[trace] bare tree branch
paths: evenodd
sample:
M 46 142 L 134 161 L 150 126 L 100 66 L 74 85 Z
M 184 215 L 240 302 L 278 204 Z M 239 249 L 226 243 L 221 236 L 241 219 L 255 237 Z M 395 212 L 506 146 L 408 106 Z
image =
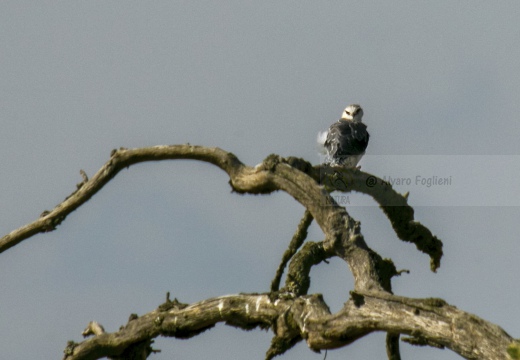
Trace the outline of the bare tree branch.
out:
M 14 231 L 0 239 L 0 253 L 37 233 L 51 231 L 73 211 L 87 201 L 124 168 L 141 162 L 180 159 L 189 159 L 209 162 L 221 168 L 230 176 L 230 184 L 235 192 L 257 194 L 283 190 L 300 202 L 310 213 L 325 234 L 324 251 L 330 254 L 336 254 L 348 262 L 354 275 L 357 290 L 382 289 L 376 263 L 378 259 L 366 244 L 360 232 L 360 224 L 350 217 L 344 208 L 338 206 L 330 196 L 329 193 L 304 173 L 296 169 L 277 155 L 272 155 L 266 158 L 263 163 L 253 168 L 244 165 L 233 154 L 217 148 L 187 145 L 158 146 L 146 148 L 113 150 L 109 161 L 88 181 L 84 183 L 73 193 L 51 211 L 46 213 L 36 221 Z M 323 206 L 324 202 L 331 206 Z
M 388 218 L 393 228 L 397 235 L 401 240 L 414 243 L 418 250 L 430 256 L 430 269 L 435 272 L 440 266 L 440 261 L 443 255 L 442 248 L 442 242 L 431 233 L 432 232 L 420 223 L 414 220 L 414 209 L 408 205 L 407 201 L 409 194 L 407 193 L 403 195 L 395 191 L 389 183 L 374 175 L 352 169 L 336 168 L 321 165 L 310 169 L 307 165 L 302 164 L 302 159 L 293 159 L 291 162 L 310 175 L 317 181 L 331 191 L 335 191 L 348 192 L 355 191 L 369 195 L 375 200 Z
M 288 262 L 294 255 L 299 248 L 300 248 L 307 236 L 307 231 L 312 222 L 313 218 L 309 211 L 306 210 L 299 224 L 296 232 L 291 240 L 288 249 L 284 253 L 280 264 L 276 272 L 275 277 L 272 282 L 271 287 L 271 292 L 279 291 L 279 286 L 283 272 Z
M 420 251 L 430 255 L 431 268 L 435 271 L 439 267 L 443 244 L 425 227 L 414 220 L 413 209 L 407 204 L 406 197 L 396 192 L 387 184 L 372 175 L 353 170 L 344 170 L 322 166 L 314 167 L 304 160 L 271 155 L 254 168 L 245 165 L 232 154 L 218 148 L 209 148 L 187 144 L 134 149 L 113 150 L 109 161 L 90 179 L 82 172 L 83 180 L 74 192 L 51 211 L 44 211 L 39 219 L 12 232 L 0 239 L 0 253 L 38 233 L 52 231 L 73 211 L 87 201 L 124 168 L 145 161 L 188 159 L 208 162 L 219 167 L 229 175 L 231 188 L 238 193 L 264 194 L 279 190 L 285 191 L 304 206 L 306 212 L 283 259 L 272 285 L 273 290 L 278 288 L 282 270 L 291 257 L 284 289 L 266 294 L 244 294 L 223 296 L 188 305 L 169 299 L 157 309 L 141 317 L 131 316 L 128 324 L 115 333 L 107 333 L 98 323 L 90 323 L 84 331 L 85 336 L 93 335 L 79 344 L 70 342 L 65 351 L 65 359 L 96 359 L 107 356 L 113 359 L 145 359 L 155 351 L 151 347 L 154 338 L 160 335 L 181 338 L 193 337 L 220 322 L 247 330 L 255 328 L 271 328 L 275 335 L 270 348 L 266 355 L 267 359 L 283 353 L 303 339 L 313 351 L 343 347 L 374 331 L 386 331 L 389 359 L 399 359 L 398 334 L 409 335 L 406 341 L 415 344 L 449 348 L 467 359 L 506 359 L 508 346 L 512 353 L 519 344 L 499 327 L 449 305 L 441 299 L 411 299 L 391 294 L 391 278 L 399 274 L 391 260 L 384 259 L 367 245 L 361 232 L 360 224 L 347 213 L 346 209 L 338 205 L 330 195 L 330 191 L 358 191 L 370 195 L 379 203 L 400 239 L 414 243 Z M 354 289 L 343 309 L 333 315 L 320 295 L 306 295 L 310 284 L 310 271 L 313 266 L 333 256 L 338 256 L 347 262 L 354 278 Z M 308 242 L 300 248 L 313 218 L 326 236 L 322 242 Z
M 389 360 L 401 360 L 399 342 L 400 335 L 398 332 L 397 334 L 393 333 L 387 333 L 386 340 L 386 347 L 387 355 Z
M 159 146 L 136 149 L 128 149 L 122 148 L 112 151 L 110 159 L 89 181 L 82 169 L 83 182 L 79 183 L 76 190 L 51 211 L 45 210 L 37 220 L 11 232 L 0 239 L 0 253 L 16 245 L 22 241 L 36 234 L 53 231 L 68 215 L 87 201 L 123 169 L 140 162 L 179 159 L 195 159 L 212 163 L 229 173 L 240 171 L 244 166 L 234 155 L 217 148 L 207 148 L 198 146 L 182 145 L 175 145 L 171 146 Z
M 400 333 L 409 335 L 418 340 L 427 339 L 436 346 L 449 348 L 467 359 L 507 359 L 507 345 L 515 341 L 500 328 L 450 305 L 439 299 L 410 299 L 387 294 L 365 294 L 355 293 L 339 313 L 332 314 L 320 295 L 311 295 L 272 301 L 267 294 L 240 294 L 217 297 L 189 305 L 166 303 L 150 313 L 131 320 L 117 332 L 101 334 L 74 345 L 72 353 L 66 356 L 66 360 L 95 359 L 106 356 L 116 358 L 133 346 L 160 335 L 184 339 L 195 336 L 209 329 L 219 322 L 246 330 L 257 328 L 271 328 L 279 342 L 295 343 L 303 339 L 312 350 L 317 351 L 345 346 L 374 331 L 384 331 L 394 334 Z M 281 352 L 272 347 L 265 358 L 270 359 Z

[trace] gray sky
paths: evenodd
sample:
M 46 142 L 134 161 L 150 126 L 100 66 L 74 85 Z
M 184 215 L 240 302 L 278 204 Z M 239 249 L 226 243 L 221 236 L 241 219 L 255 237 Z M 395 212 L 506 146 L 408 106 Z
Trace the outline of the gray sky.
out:
M 235 153 L 244 162 L 253 166 L 271 153 L 303 157 L 317 164 L 316 133 L 330 125 L 350 102 L 362 103 L 371 139 L 362 169 L 382 177 L 453 177 L 449 186 L 397 185 L 399 192 L 409 191 L 416 217 L 444 241 L 445 256 L 437 275 L 429 272 L 429 259 L 410 245 L 397 240 L 386 218 L 370 199 L 353 193 L 348 210 L 359 221 L 369 246 L 412 273 L 393 280 L 396 294 L 414 297 L 441 297 L 460 308 L 498 324 L 515 337 L 520 336 L 519 314 L 514 314 L 520 294 L 517 275 L 520 204 L 518 126 L 520 83 L 520 4 L 516 1 L 359 2 L 129 1 L 93 2 L 4 1 L 0 5 L 0 184 L 0 233 L 4 234 L 37 218 L 44 209 L 50 209 L 74 190 L 83 168 L 90 177 L 104 164 L 113 148 L 185 143 L 218 146 Z M 232 293 L 266 291 L 281 256 L 304 210 L 286 194 L 243 196 L 232 194 L 223 172 L 206 164 L 181 161 L 143 164 L 124 171 L 90 201 L 75 212 L 53 233 L 39 235 L 0 255 L 0 346 L 4 359 L 60 359 L 67 340 L 81 340 L 80 333 L 90 320 L 98 320 L 111 332 L 126 322 L 130 313 L 144 314 L 162 303 L 167 291 L 184 303 Z M 273 334 L 258 330 L 247 332 L 219 326 L 192 340 L 157 339 L 156 346 L 163 351 L 152 359 L 263 358 Z M 336 259 L 313 269 L 311 292 L 322 292 L 334 312 L 340 309 L 353 284 L 347 265 Z M 384 334 L 374 334 L 348 347 L 329 352 L 327 359 L 384 359 Z M 451 351 L 415 348 L 402 344 L 403 359 L 458 359 Z M 285 359 L 323 359 L 301 343 L 285 355 Z M 321 240 L 321 232 L 314 226 L 309 239 Z

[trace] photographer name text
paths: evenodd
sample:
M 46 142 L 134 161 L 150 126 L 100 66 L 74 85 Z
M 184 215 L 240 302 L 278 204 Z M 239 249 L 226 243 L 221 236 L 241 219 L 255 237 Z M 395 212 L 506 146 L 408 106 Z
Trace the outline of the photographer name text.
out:
M 432 176 L 428 177 L 424 177 L 420 175 L 416 175 L 415 178 L 411 177 L 398 177 L 384 176 L 382 180 L 384 184 L 393 185 L 405 185 L 409 186 L 413 184 L 416 186 L 424 186 L 428 187 L 437 186 L 448 186 L 452 185 L 452 176 L 446 177 Z

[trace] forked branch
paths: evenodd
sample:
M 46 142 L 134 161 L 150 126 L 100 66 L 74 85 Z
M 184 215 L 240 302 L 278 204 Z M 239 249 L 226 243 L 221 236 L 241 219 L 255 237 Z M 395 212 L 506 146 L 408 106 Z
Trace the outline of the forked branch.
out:
M 139 162 L 184 159 L 204 161 L 218 166 L 228 174 L 233 191 L 238 193 L 265 194 L 280 190 L 285 191 L 303 205 L 306 211 L 289 252 L 282 262 L 281 269 L 291 257 L 285 287 L 280 291 L 264 294 L 246 294 L 222 296 L 190 305 L 168 300 L 156 310 L 140 317 L 133 316 L 126 326 L 114 333 L 108 333 L 98 324 L 90 324 L 85 334 L 93 336 L 79 344 L 70 343 L 66 350 L 65 359 L 96 359 L 102 357 L 144 359 L 152 352 L 152 339 L 160 335 L 181 338 L 190 338 L 220 322 L 245 329 L 270 327 L 276 335 L 267 354 L 268 359 L 284 352 L 303 338 L 310 348 L 316 351 L 344 346 L 374 331 L 388 332 L 387 342 L 389 358 L 399 359 L 399 352 L 397 347 L 399 334 L 409 335 L 406 341 L 418 344 L 449 348 L 468 359 L 506 359 L 506 347 L 515 341 L 499 327 L 455 308 L 438 299 L 412 299 L 395 296 L 391 293 L 391 278 L 398 274 L 392 262 L 384 259 L 366 244 L 359 225 L 330 195 L 330 191 L 359 191 L 370 195 L 378 202 L 390 221 L 400 239 L 414 243 L 418 249 L 430 256 L 432 271 L 438 268 L 442 254 L 442 243 L 425 227 L 413 219 L 413 209 L 406 203 L 406 196 L 399 194 L 379 179 L 357 170 L 346 170 L 320 166 L 314 167 L 302 159 L 292 158 L 285 159 L 273 154 L 255 167 L 245 166 L 235 155 L 218 148 L 210 148 L 186 144 L 133 149 L 114 150 L 109 161 L 89 180 L 83 173 L 83 181 L 73 193 L 51 211 L 44 211 L 39 219 L 12 232 L 0 239 L 0 253 L 38 233 L 52 231 L 73 211 L 87 201 L 123 169 Z M 311 267 L 333 256 L 338 256 L 347 262 L 354 278 L 354 289 L 343 309 L 335 314 L 331 314 L 321 295 L 306 295 L 310 282 Z M 313 218 L 326 236 L 322 242 L 308 242 L 297 251 Z M 279 269 L 271 290 L 277 290 L 281 273 Z M 368 178 L 375 178 L 377 186 L 368 186 Z

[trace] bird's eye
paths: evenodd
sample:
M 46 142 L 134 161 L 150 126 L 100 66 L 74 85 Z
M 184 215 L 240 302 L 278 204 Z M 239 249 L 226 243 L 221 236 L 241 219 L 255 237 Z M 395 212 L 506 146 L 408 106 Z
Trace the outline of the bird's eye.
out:
M 344 112 L 348 115 L 350 115 L 352 114 L 348 111 L 346 111 Z

